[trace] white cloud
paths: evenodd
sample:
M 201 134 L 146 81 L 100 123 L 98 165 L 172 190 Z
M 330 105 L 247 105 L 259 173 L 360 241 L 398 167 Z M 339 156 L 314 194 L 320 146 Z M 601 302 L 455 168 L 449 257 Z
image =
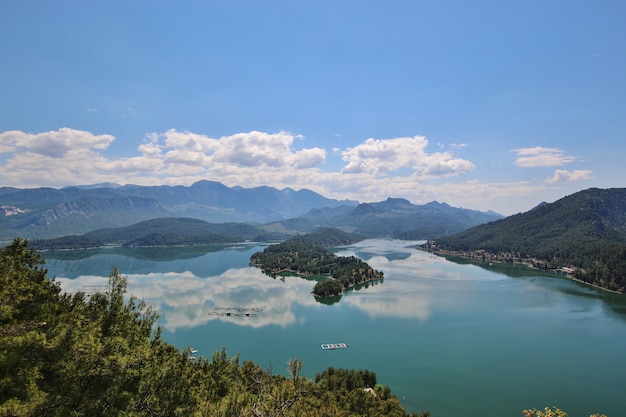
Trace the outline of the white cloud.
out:
M 293 158 L 292 163 L 293 167 L 298 168 L 311 168 L 325 161 L 326 154 L 324 149 L 314 148 L 304 149 L 296 152 Z
M 564 170 L 556 170 L 553 176 L 547 179 L 547 182 L 552 183 L 573 181 L 577 181 L 591 179 L 593 176 L 593 172 L 590 170 L 576 170 L 572 171 Z
M 429 140 L 422 136 L 400 138 L 388 139 L 368 139 L 363 143 L 341 152 L 343 160 L 347 163 L 341 171 L 345 173 L 361 173 L 384 174 L 406 168 L 413 170 L 419 176 L 427 177 L 440 176 L 449 176 L 464 173 L 472 170 L 475 166 L 469 161 L 453 157 L 449 152 L 426 153 L 426 148 Z
M 87 153 L 94 149 L 107 149 L 114 140 L 114 137 L 110 135 L 95 135 L 89 132 L 67 128 L 62 128 L 57 131 L 50 131 L 37 134 L 32 134 L 19 131 L 7 131 L 0 134 L 0 152 L 28 152 L 52 158 L 64 158 Z
M 577 157 L 565 155 L 564 151 L 558 148 L 551 148 L 541 147 L 528 148 L 520 148 L 513 151 L 519 156 L 515 161 L 515 165 L 522 167 L 535 167 L 558 166 L 575 161 Z
M 209 178 L 230 185 L 253 186 L 257 185 L 290 186 L 298 188 L 296 184 L 286 182 L 286 178 L 311 178 L 320 173 L 316 166 L 325 162 L 326 150 L 316 147 L 294 147 L 294 141 L 305 141 L 303 136 L 282 132 L 271 134 L 253 131 L 214 139 L 205 135 L 188 132 L 179 132 L 173 129 L 164 132 L 147 134 L 136 155 L 127 158 L 109 159 L 97 151 L 106 148 L 116 139 L 110 135 L 96 135 L 84 131 L 65 128 L 59 130 L 33 134 L 17 131 L 0 132 L 0 176 L 5 180 L 3 185 L 26 186 L 61 186 L 108 181 L 121 183 L 150 184 L 190 184 L 196 181 Z M 307 171 L 306 175 L 299 175 L 300 171 Z
M 214 139 L 209 138 L 205 135 L 201 135 L 189 132 L 179 132 L 174 129 L 170 129 L 161 135 L 154 133 L 148 136 L 153 143 L 158 143 L 160 137 L 164 138 L 164 143 L 163 147 L 176 150 L 185 150 L 185 151 L 202 153 L 207 152 L 213 152 L 219 145 L 219 141 Z
M 468 144 L 464 143 L 454 143 L 450 144 L 450 147 L 458 149 L 463 148 L 469 146 Z
M 263 166 L 277 168 L 310 168 L 324 162 L 326 155 L 325 150 L 318 148 L 307 148 L 296 151 L 293 147 L 294 139 L 303 140 L 301 135 L 295 136 L 285 132 L 271 134 L 255 131 L 233 135 L 215 139 L 189 132 L 179 132 L 173 129 L 157 137 L 163 139 L 163 143 L 155 142 L 155 133 L 149 136 L 150 142 L 141 146 L 141 150 L 144 155 L 154 156 L 165 151 L 166 162 L 211 165 L 234 165 L 240 167 L 259 167 Z
M 155 143 L 146 143 L 139 146 L 139 150 L 143 156 L 148 157 L 156 157 L 160 155 L 162 151 L 162 147 Z

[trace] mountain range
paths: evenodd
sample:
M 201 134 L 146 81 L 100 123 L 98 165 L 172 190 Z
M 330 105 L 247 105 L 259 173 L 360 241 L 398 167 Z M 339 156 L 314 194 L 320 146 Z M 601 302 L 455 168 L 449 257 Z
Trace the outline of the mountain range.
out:
M 314 209 L 300 217 L 271 223 L 264 226 L 267 230 L 276 232 L 294 230 L 301 232 L 311 232 L 321 227 L 328 227 L 340 229 L 347 232 L 357 233 L 365 237 L 388 237 L 408 239 L 429 239 L 453 234 L 477 225 L 501 219 L 503 216 L 491 211 L 487 212 L 453 207 L 447 204 L 434 201 L 423 205 L 416 205 L 403 198 L 389 198 L 385 201 L 359 204 L 355 207 L 341 206 L 333 208 Z
M 201 220 L 214 226 L 195 225 L 201 229 L 214 228 L 216 224 L 246 223 L 259 229 L 241 236 L 247 239 L 254 235 L 269 239 L 310 232 L 322 227 L 331 227 L 358 233 L 365 237 L 391 237 L 425 239 L 448 235 L 476 225 L 502 218 L 500 214 L 452 207 L 445 203 L 433 202 L 418 206 L 404 199 L 392 198 L 379 202 L 359 204 L 355 201 L 330 199 L 309 190 L 276 189 L 271 187 L 244 188 L 240 187 L 229 187 L 217 182 L 201 181 L 189 186 L 148 186 L 104 184 L 57 189 L 49 188 L 19 189 L 6 187 L 0 189 L 0 233 L 4 242 L 16 237 L 35 239 L 47 239 L 70 235 L 81 235 L 99 230 L 126 227 L 149 220 L 169 218 L 174 219 L 184 218 Z M 140 229 L 144 233 L 169 234 L 174 226 L 166 223 L 143 223 Z M 94 236 L 90 235 L 84 242 L 93 242 Z M 189 223 L 185 223 L 185 229 L 189 229 Z
M 228 187 L 218 182 L 200 181 L 190 186 L 149 186 L 104 184 L 89 186 L 66 187 L 61 189 L 47 188 L 21 189 L 9 187 L 0 187 L 0 240 L 7 241 L 16 236 L 31 238 L 48 238 L 71 234 L 82 234 L 99 228 L 127 226 L 145 220 L 169 217 L 185 217 L 199 219 L 214 223 L 241 222 L 258 224 L 301 216 L 312 209 L 321 207 L 356 206 L 358 202 L 347 200 L 341 201 L 327 198 L 307 189 L 297 191 L 287 188 L 280 190 L 270 187 L 245 188 L 241 187 Z

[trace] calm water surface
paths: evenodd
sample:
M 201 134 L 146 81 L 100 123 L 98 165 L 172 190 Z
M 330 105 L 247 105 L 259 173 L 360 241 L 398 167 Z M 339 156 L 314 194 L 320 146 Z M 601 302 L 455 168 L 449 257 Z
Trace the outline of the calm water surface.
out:
M 264 248 L 256 244 L 222 247 L 159 249 L 113 249 L 45 254 L 50 276 L 56 276 L 66 291 L 93 290 L 105 285 L 112 265 L 128 277 L 129 291 L 159 309 L 164 338 L 180 348 L 191 345 L 206 357 L 225 346 L 228 352 L 286 374 L 286 359 L 296 357 L 304 362 L 303 373 L 311 377 L 330 366 L 376 371 L 379 382 L 389 386 L 409 411 L 430 410 L 433 417 L 479 416 L 521 416 L 524 408 L 558 405 L 573 417 L 586 417 L 597 411 L 612 417 L 626 416 L 626 297 L 606 293 L 565 279 L 537 276 L 514 269 L 496 272 L 467 264 L 454 263 L 413 248 L 417 242 L 371 239 L 336 251 L 341 255 L 356 255 L 386 274 L 384 282 L 346 293 L 338 302 L 328 305 L 317 302 L 310 293 L 314 282 L 299 278 L 272 279 L 247 264 L 251 254 Z M 348 350 L 323 351 L 320 343 L 349 343 Z

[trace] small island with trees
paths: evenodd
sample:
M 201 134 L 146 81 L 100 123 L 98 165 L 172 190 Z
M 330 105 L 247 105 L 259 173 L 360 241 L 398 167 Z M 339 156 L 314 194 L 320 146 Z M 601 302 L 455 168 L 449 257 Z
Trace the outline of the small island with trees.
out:
M 328 228 L 322 228 L 310 234 L 293 237 L 282 242 L 268 247 L 264 250 L 253 254 L 250 259 L 250 264 L 261 268 L 265 273 L 274 277 L 281 273 L 288 272 L 300 275 L 311 276 L 323 276 L 327 279 L 320 280 L 315 286 L 312 292 L 315 297 L 330 297 L 341 295 L 345 290 L 367 282 L 383 279 L 383 273 L 372 268 L 365 262 L 353 256 L 345 257 L 336 255 L 329 250 L 330 247 L 348 244 L 362 240 L 362 237 L 336 229 Z

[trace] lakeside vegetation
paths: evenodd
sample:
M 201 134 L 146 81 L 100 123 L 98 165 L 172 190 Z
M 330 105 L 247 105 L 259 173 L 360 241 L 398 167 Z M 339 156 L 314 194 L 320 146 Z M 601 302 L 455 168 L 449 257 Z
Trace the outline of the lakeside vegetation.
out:
M 343 245 L 353 243 L 362 239 L 362 237 L 335 229 L 324 228 L 310 234 L 293 237 L 282 242 L 268 247 L 262 251 L 254 253 L 250 259 L 250 264 L 259 267 L 267 274 L 274 277 L 279 273 L 288 272 L 303 275 L 324 276 L 329 278 L 320 281 L 315 285 L 312 292 L 317 297 L 332 297 L 342 294 L 344 290 L 371 281 L 384 279 L 383 273 L 372 268 L 365 262 L 353 256 L 345 257 L 336 255 L 328 249 L 332 246 Z
M 162 339 L 160 329 L 155 327 L 157 312 L 140 300 L 126 294 L 127 281 L 115 268 L 111 272 L 107 290 L 92 295 L 63 293 L 56 281 L 48 279 L 43 258 L 23 240 L 17 239 L 0 251 L 0 415 L 13 416 L 233 416 L 366 416 L 418 417 L 406 412 L 388 387 L 381 385 L 372 371 L 329 368 L 311 380 L 301 376 L 302 362 L 295 358 L 287 359 L 285 376 L 235 356 L 230 357 L 224 348 L 207 359 L 200 357 L 194 360 L 190 350 L 180 351 Z

